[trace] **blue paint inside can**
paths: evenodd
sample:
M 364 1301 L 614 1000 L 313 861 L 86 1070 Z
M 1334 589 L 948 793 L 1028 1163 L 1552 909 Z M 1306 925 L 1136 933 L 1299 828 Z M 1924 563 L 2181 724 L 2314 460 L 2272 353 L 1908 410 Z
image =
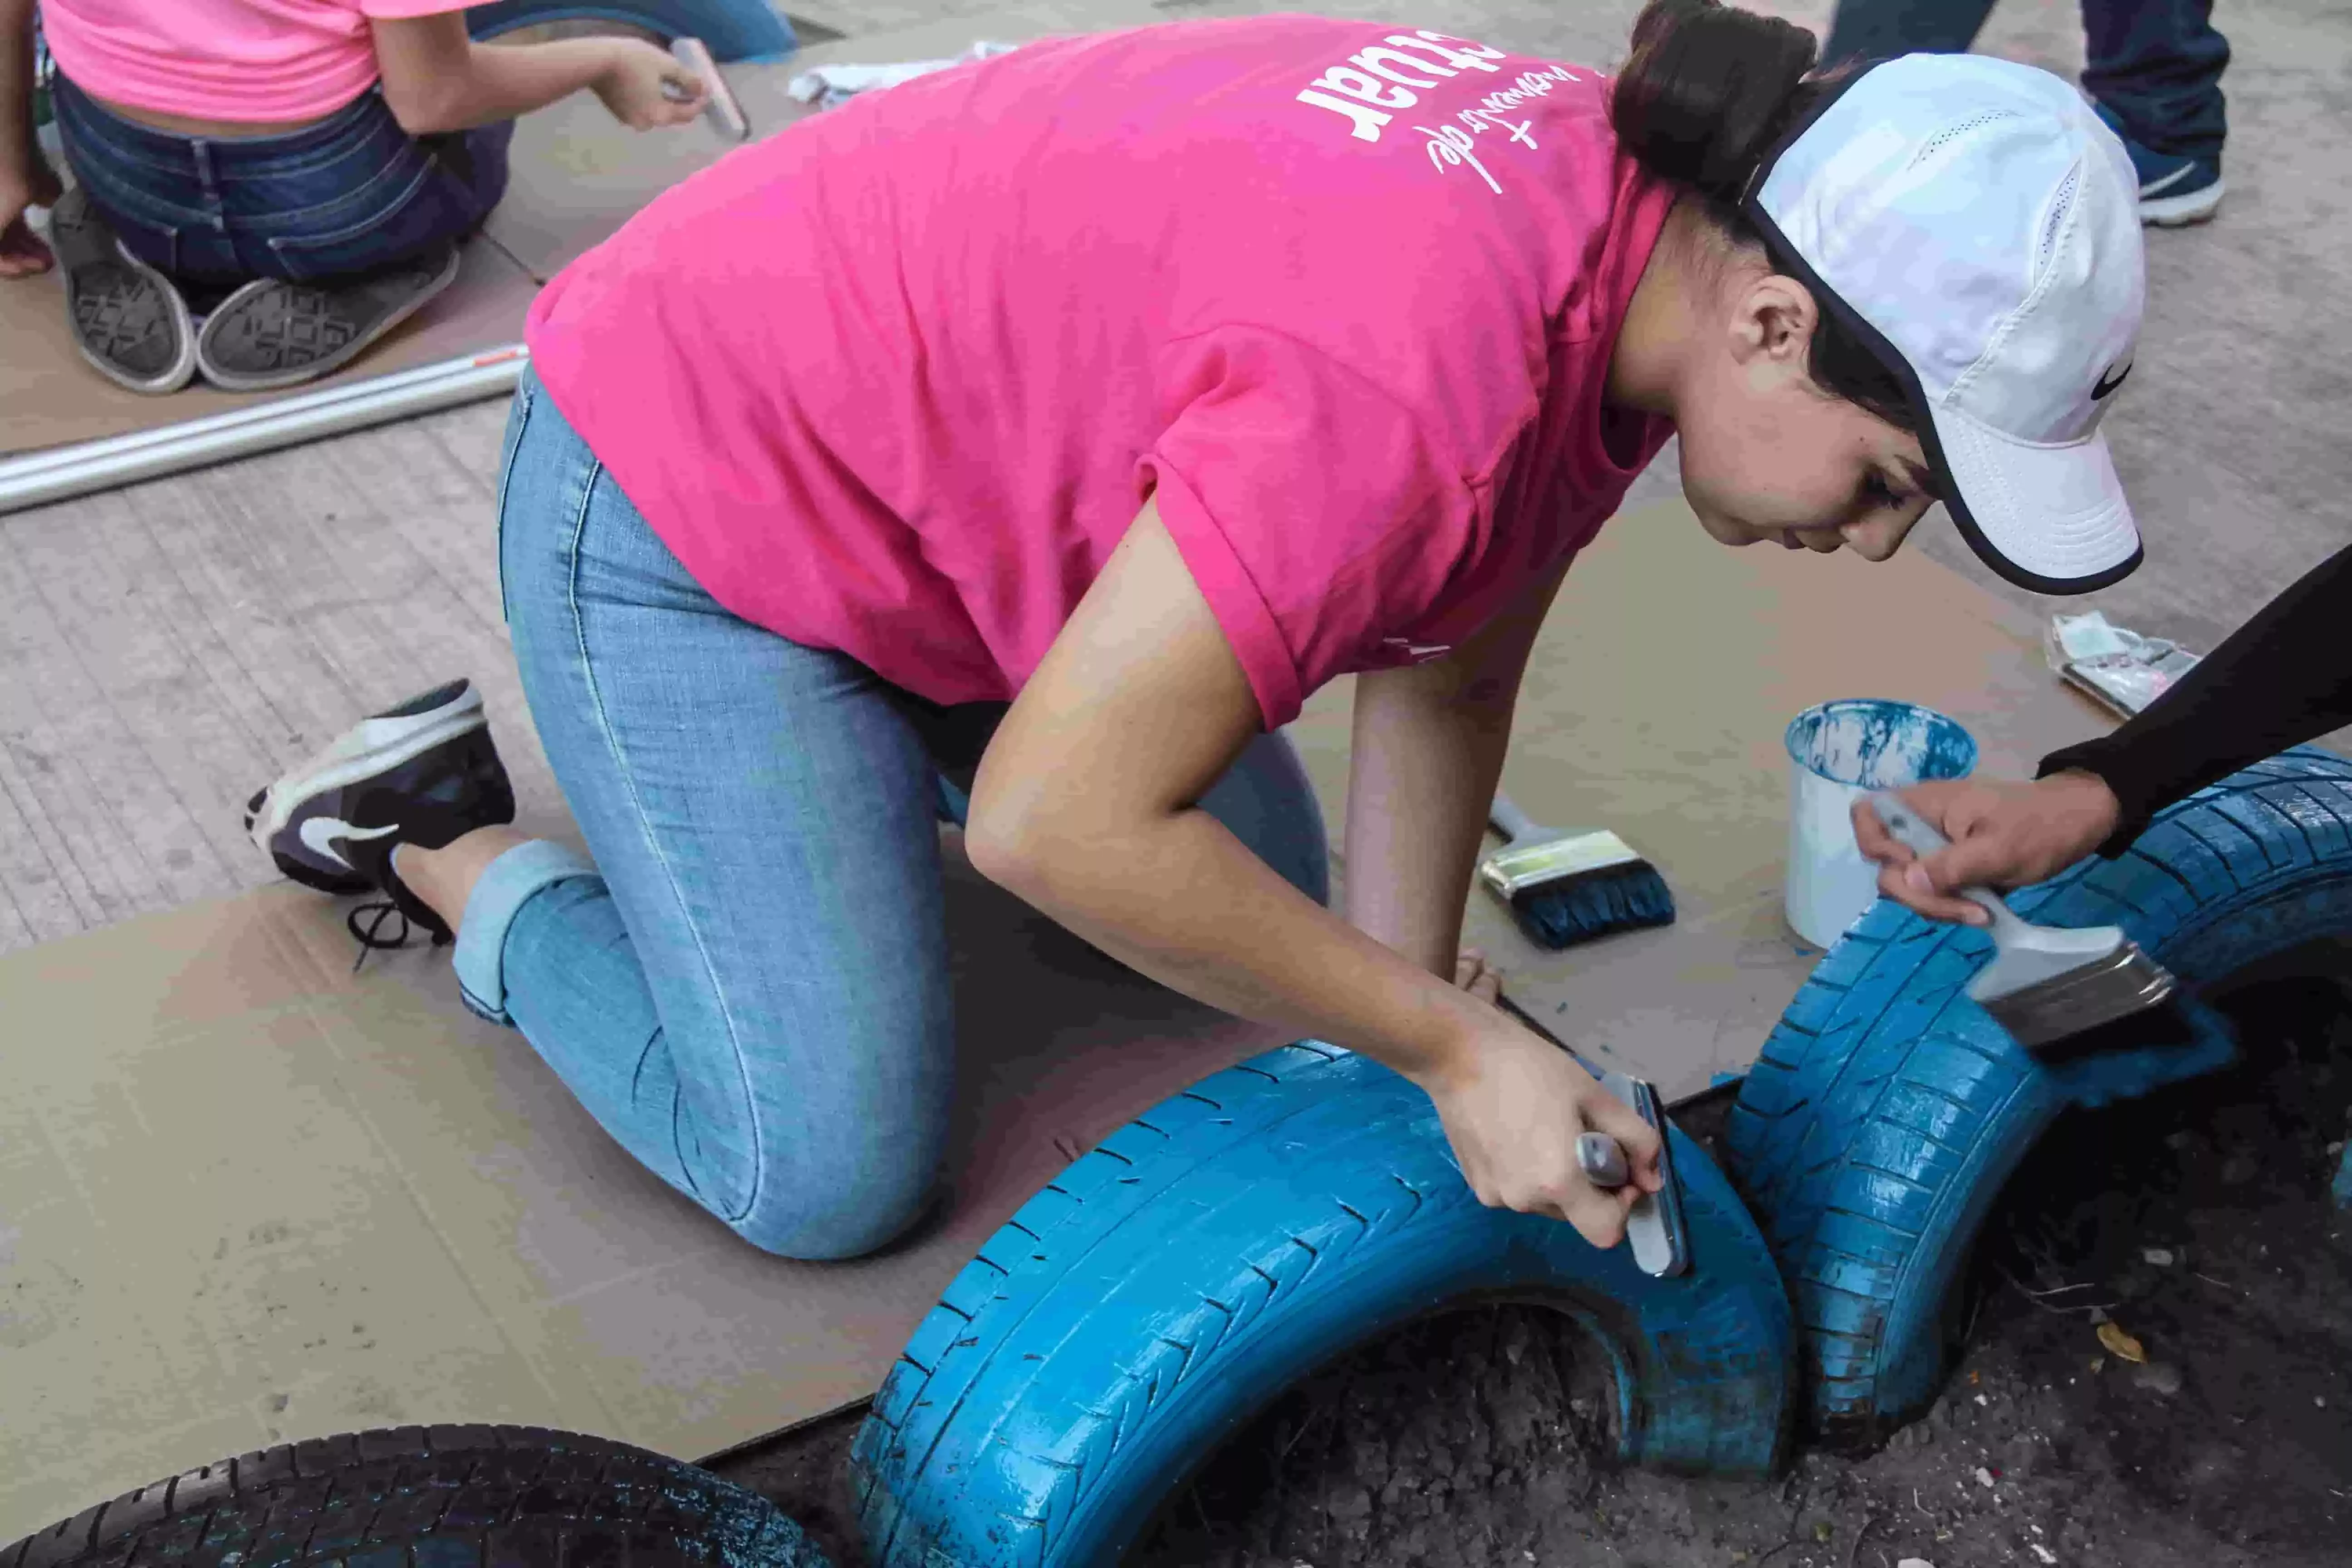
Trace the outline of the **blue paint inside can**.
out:
M 1911 703 L 1889 700 L 1843 700 L 1810 708 L 1790 723 L 1783 741 L 1796 764 L 1832 783 L 1871 790 L 1900 788 L 1922 782 L 1963 778 L 1974 771 L 1979 746 L 1964 727 L 1948 716 Z

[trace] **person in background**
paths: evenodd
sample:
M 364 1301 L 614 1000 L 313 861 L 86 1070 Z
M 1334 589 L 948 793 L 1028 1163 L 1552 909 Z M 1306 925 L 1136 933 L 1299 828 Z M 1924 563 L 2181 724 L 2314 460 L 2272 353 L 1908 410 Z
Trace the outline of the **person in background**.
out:
M 1953 843 L 1922 860 L 1892 838 L 1868 810 L 1858 805 L 1853 816 L 1857 842 L 1866 857 L 1881 863 L 1880 891 L 1930 918 L 1981 925 L 1987 916 L 1953 890 L 1980 885 L 2005 890 L 2046 879 L 2095 852 L 2110 859 L 2124 854 L 2160 811 L 2250 763 L 2352 723 L 2352 647 L 2342 626 L 2352 603 L 2352 547 L 2315 567 L 2268 605 L 2149 707 L 2111 733 L 2043 758 L 2034 783 L 1938 782 L 1899 792 Z
M 133 391 L 162 395 L 184 386 L 195 373 L 226 390 L 259 390 L 298 384 L 340 368 L 456 279 L 458 240 L 478 228 L 505 192 L 513 118 L 586 88 L 633 130 L 682 124 L 701 110 L 704 85 L 662 49 L 636 38 L 602 37 L 488 47 L 472 41 L 462 11 L 474 0 L 41 0 L 40 26 L 55 65 L 50 98 L 75 186 L 64 195 L 33 140 L 34 0 L 0 0 L 0 278 L 48 271 L 52 258 L 24 222 L 28 205 L 52 204 L 49 242 L 62 268 L 76 345 L 96 370 Z
M 2139 177 L 2143 221 L 2166 227 L 2201 223 L 2214 216 L 2224 192 L 2221 163 L 2227 118 L 2221 79 L 2231 56 L 2228 42 L 2211 25 L 2212 0 L 2081 0 L 2087 56 L 2082 82 L 2104 120 L 2123 138 Z M 1969 51 L 1996 0 L 1841 0 L 1822 55 L 1825 65 L 1916 52 L 1957 53 Z

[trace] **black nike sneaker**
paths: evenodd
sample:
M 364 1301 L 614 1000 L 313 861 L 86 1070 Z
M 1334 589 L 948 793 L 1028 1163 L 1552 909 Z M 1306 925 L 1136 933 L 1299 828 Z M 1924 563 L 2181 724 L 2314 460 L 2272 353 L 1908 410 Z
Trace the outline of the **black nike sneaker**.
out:
M 492 742 L 480 694 L 461 679 L 367 719 L 248 801 L 247 831 L 288 878 L 329 893 L 348 894 L 381 889 L 390 901 L 354 911 L 348 922 L 364 947 L 397 947 L 406 939 L 380 940 L 382 922 L 392 910 L 431 933 L 436 946 L 451 938 L 448 925 L 410 891 L 394 868 L 394 851 L 402 843 L 436 849 L 478 827 L 511 823 L 516 810 L 511 784 Z

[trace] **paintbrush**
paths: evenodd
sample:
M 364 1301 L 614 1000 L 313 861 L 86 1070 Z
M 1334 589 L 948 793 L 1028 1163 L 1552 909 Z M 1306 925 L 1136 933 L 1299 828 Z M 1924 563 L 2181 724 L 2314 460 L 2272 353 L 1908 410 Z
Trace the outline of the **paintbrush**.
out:
M 1626 1237 L 1637 1267 L 1654 1277 L 1671 1278 L 1687 1272 L 1691 1262 L 1680 1181 L 1674 1157 L 1670 1128 L 1654 1089 L 1647 1080 L 1590 1063 L 1518 1004 L 1498 992 L 1496 1005 L 1523 1026 L 1567 1055 L 1661 1135 L 1657 1164 L 1663 1183 L 1659 1193 L 1641 1194 L 1626 1215 Z M 1632 1181 L 1631 1166 L 1621 1142 L 1604 1131 L 1585 1131 L 1579 1135 L 1576 1149 L 1580 1168 L 1597 1187 L 1620 1190 Z
M 2041 1057 L 2075 1056 L 2084 1051 L 2169 1043 L 2189 1037 L 2189 1024 L 2173 1005 L 2176 977 L 2131 942 L 2120 927 L 2058 928 L 2023 921 L 1990 888 L 1959 889 L 1958 895 L 1987 910 L 1997 956 L 1968 982 L 1967 993 L 2024 1047 Z M 1948 848 L 1949 840 L 1891 793 L 1868 795 L 1873 810 L 1890 835 L 1921 858 Z
M 671 42 L 670 54 L 702 81 L 708 95 L 704 119 L 723 139 L 740 142 L 751 138 L 751 126 L 740 104 L 720 71 L 706 43 L 697 37 L 680 37 Z M 665 83 L 665 94 L 676 101 L 687 96 L 675 89 L 675 84 Z
M 1676 916 L 1672 892 L 1655 868 L 1614 833 L 1604 830 L 1562 831 L 1538 826 L 1504 794 L 1496 792 L 1489 815 L 1490 825 L 1508 841 L 1480 862 L 1479 876 L 1511 909 L 1519 926 L 1532 942 L 1558 951 L 1618 931 L 1670 924 Z

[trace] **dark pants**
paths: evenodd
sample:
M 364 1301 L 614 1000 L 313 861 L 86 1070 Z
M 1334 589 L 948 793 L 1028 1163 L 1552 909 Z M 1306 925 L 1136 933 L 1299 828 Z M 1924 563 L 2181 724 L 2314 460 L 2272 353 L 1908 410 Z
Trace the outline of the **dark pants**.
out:
M 102 108 L 59 74 L 53 79 L 54 112 L 75 179 L 139 259 L 191 285 L 233 286 L 260 276 L 310 282 L 351 276 L 406 259 L 477 228 L 505 192 L 512 122 L 420 140 L 403 131 L 378 92 L 371 90 L 318 124 L 284 134 L 239 138 L 195 138 L 131 123 Z
M 2129 138 L 2158 153 L 2219 160 L 2225 136 L 2225 106 L 2220 81 L 2231 54 L 2226 40 L 2210 26 L 2211 0 L 2081 0 L 2087 50 L 2083 87 L 2113 114 Z M 1842 0 L 1823 55 L 1824 63 L 1925 52 L 1965 52 L 1991 11 L 1995 0 Z

